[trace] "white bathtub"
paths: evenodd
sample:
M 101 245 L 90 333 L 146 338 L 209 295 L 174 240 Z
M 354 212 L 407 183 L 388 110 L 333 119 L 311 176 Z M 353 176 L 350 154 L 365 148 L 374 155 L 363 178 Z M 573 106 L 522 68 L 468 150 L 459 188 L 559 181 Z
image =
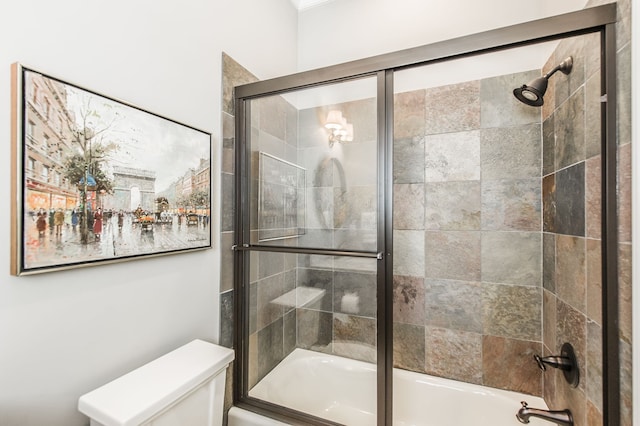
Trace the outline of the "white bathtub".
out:
M 350 426 L 375 425 L 376 373 L 372 364 L 301 349 L 297 349 L 250 391 L 250 396 L 311 414 Z M 440 378 L 394 368 L 393 399 L 393 426 L 453 426 L 464 425 L 487 426 L 521 426 L 515 416 L 521 405 L 521 401 L 526 400 L 531 407 L 546 409 L 544 401 L 538 397 Z M 284 425 L 235 407 L 229 412 L 229 426 Z M 532 417 L 530 425 L 548 426 L 552 424 Z

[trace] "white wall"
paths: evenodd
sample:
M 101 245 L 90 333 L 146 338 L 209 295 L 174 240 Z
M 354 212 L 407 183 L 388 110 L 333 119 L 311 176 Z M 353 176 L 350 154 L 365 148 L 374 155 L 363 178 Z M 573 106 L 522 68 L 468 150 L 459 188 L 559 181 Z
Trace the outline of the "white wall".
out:
M 5 259 L 0 275 L 0 426 L 61 425 L 67 426 L 87 424 L 87 419 L 75 411 L 78 396 L 129 370 L 197 337 L 216 341 L 218 333 L 219 248 L 219 218 L 213 221 L 214 250 L 24 277 L 9 276 L 10 224 L 9 210 L 10 178 L 10 112 L 9 95 L 11 62 L 19 62 L 43 72 L 212 133 L 214 158 L 212 166 L 214 213 L 219 207 L 221 56 L 223 50 L 260 77 L 267 78 L 295 72 L 297 15 L 289 0 L 193 0 L 181 2 L 170 0 L 122 0 L 100 1 L 72 0 L 19 0 L 0 3 L 0 132 L 3 136 L 0 146 L 0 198 L 6 206 L 0 210 L 0 258 Z
M 568 0 L 564 1 L 546 0 L 539 1 L 507 0 L 478 1 L 460 0 L 434 1 L 412 0 L 336 0 L 300 11 L 299 20 L 298 66 L 301 71 L 409 48 L 439 41 L 581 9 L 586 5 L 586 0 Z

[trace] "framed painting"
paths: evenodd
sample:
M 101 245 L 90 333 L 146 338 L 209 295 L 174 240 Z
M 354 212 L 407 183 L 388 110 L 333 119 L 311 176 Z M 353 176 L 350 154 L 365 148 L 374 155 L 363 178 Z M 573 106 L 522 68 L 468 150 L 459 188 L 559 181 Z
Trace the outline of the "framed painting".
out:
M 12 64 L 12 227 L 11 274 L 23 275 L 211 248 L 211 134 L 17 64 Z

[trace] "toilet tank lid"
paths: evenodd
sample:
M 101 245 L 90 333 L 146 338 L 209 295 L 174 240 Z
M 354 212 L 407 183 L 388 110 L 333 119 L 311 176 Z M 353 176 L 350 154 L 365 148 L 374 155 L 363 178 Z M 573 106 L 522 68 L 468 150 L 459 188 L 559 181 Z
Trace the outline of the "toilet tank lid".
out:
M 208 379 L 224 371 L 228 365 L 234 358 L 234 350 L 197 339 L 118 378 L 80 397 L 78 404 L 79 411 L 96 421 L 107 426 L 119 426 L 138 425 L 183 396 Z

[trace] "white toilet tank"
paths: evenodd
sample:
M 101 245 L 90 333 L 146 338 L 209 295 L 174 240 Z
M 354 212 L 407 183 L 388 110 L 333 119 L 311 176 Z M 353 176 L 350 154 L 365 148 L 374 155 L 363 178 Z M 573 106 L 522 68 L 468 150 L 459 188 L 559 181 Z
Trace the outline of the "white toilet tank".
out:
M 233 350 L 200 340 L 195 340 L 80 397 L 78 405 L 79 411 L 88 416 L 92 426 L 136 426 L 140 425 L 159 426 L 218 426 L 222 425 L 226 370 L 227 366 L 235 358 Z

